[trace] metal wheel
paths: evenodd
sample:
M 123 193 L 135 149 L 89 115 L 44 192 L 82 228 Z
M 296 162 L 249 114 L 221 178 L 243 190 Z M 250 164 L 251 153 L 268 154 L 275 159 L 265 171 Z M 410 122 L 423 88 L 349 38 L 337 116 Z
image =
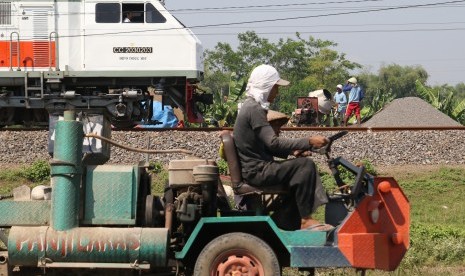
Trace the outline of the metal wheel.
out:
M 242 250 L 230 250 L 219 255 L 213 262 L 211 270 L 211 274 L 218 275 L 241 275 L 244 273 L 247 275 L 264 275 L 264 269 L 262 263 L 258 260 L 249 252 Z
M 214 276 L 231 276 L 235 275 L 262 276 L 280 276 L 280 267 L 276 255 L 268 244 L 262 240 L 250 234 L 237 232 L 223 235 L 218 237 L 205 246 L 199 256 L 195 265 L 194 275 L 199 276 L 203 276 L 207 275 Z

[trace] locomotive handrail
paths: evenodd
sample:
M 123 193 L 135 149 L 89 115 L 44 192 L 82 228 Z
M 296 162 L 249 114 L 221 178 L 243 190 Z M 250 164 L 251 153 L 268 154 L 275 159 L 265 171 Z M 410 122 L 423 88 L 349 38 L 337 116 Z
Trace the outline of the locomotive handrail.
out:
M 59 49 L 58 44 L 58 35 L 56 31 L 52 31 L 49 35 L 48 51 L 49 55 L 49 69 L 51 72 L 52 68 L 52 55 L 51 50 L 52 40 L 52 36 L 54 36 L 55 42 L 55 70 L 58 71 L 59 71 L 59 57 L 58 53 Z
M 17 36 L 17 71 L 20 71 L 20 42 L 19 33 L 14 31 L 10 33 L 10 71 L 14 70 L 13 69 L 12 62 L 12 54 L 13 38 L 13 34 L 16 34 Z

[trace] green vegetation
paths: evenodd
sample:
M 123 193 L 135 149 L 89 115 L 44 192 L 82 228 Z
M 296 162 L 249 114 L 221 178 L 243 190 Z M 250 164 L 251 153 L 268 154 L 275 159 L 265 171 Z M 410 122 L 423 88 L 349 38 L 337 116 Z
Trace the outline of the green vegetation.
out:
M 401 175 L 397 176 L 399 183 L 411 202 L 411 247 L 401 265 L 400 270 L 411 275 L 416 274 L 424 274 L 431 275 L 426 268 L 434 269 L 452 267 L 465 267 L 465 261 L 465 221 L 465 203 L 463 197 L 465 193 L 465 183 L 463 179 L 465 168 L 459 168 L 443 167 L 432 171 L 410 175 Z M 448 273 L 437 272 L 437 275 L 443 275 Z
M 291 86 L 281 89 L 278 97 L 271 108 L 285 113 L 289 115 L 295 110 L 297 97 L 306 96 L 312 91 L 325 88 L 334 93 L 337 84 L 344 84 L 350 76 L 355 75 L 365 92 L 365 98 L 362 103 L 366 107 L 361 120 L 366 120 L 395 98 L 410 97 L 421 97 L 442 112 L 463 124 L 465 123 L 465 102 L 460 102 L 465 96 L 465 83 L 460 83 L 454 86 L 446 85 L 427 87 L 428 72 L 420 66 L 403 66 L 396 64 L 390 64 L 382 65 L 376 74 L 358 64 L 347 59 L 345 53 L 341 53 L 335 50 L 337 43 L 312 37 L 304 38 L 298 33 L 293 38 L 281 39 L 275 43 L 271 42 L 252 31 L 238 34 L 238 46 L 234 49 L 230 44 L 220 42 L 214 48 L 205 51 L 205 77 L 201 87 L 214 95 L 214 104 L 206 108 L 206 115 L 218 122 L 220 126 L 233 126 L 238 102 L 244 97 L 243 93 L 236 93 L 245 88 L 244 84 L 253 68 L 260 64 L 266 63 L 276 67 L 283 78 L 291 81 Z M 425 91 L 433 91 L 434 97 L 425 97 Z M 435 99 L 439 98 L 441 105 L 436 105 Z
M 152 177 L 152 192 L 153 194 L 162 195 L 164 192 L 165 187 L 168 183 L 169 179 L 169 175 L 168 171 L 165 167 L 162 162 L 156 161 L 150 161 L 149 166 L 149 172 L 151 173 Z
M 416 86 L 418 93 L 424 100 L 428 102 L 434 107 L 448 116 L 464 125 L 465 123 L 465 99 L 459 100 L 453 88 L 445 86 L 432 88 L 426 86 L 417 81 Z
M 326 171 L 320 171 L 320 176 L 324 187 L 329 191 L 333 191 L 337 187 L 336 183 L 332 174 Z M 373 165 L 370 160 L 364 159 L 362 160 L 358 160 L 354 161 L 354 164 L 360 165 L 364 164 L 366 172 L 370 174 L 375 176 L 379 174 L 378 173 Z M 355 176 L 349 171 L 344 168 L 340 168 L 340 176 L 344 183 L 353 183 L 355 179 Z
M 338 45 L 333 42 L 310 37 L 306 39 L 302 38 L 300 34 L 296 33 L 296 39 L 282 39 L 275 43 L 260 37 L 253 31 L 238 34 L 238 48 L 234 49 L 227 43 L 218 43 L 213 50 L 206 50 L 205 55 L 205 78 L 203 85 L 208 91 L 213 93 L 215 99 L 224 99 L 225 95 L 229 99 L 231 88 L 236 86 L 231 84 L 232 79 L 247 79 L 253 68 L 264 63 L 270 64 L 277 67 L 282 77 L 291 81 L 292 85 L 288 88 L 280 90 L 280 94 L 272 108 L 289 114 L 295 109 L 296 97 L 301 96 L 307 96 L 310 91 L 328 87 L 335 88 L 337 84 L 346 80 L 350 70 L 361 68 L 359 64 L 350 61 L 345 58 L 345 54 L 339 53 L 332 49 Z M 223 102 L 215 102 L 214 105 L 219 105 Z M 230 107 L 237 108 L 237 104 Z
M 48 162 L 44 160 L 38 160 L 33 163 L 29 166 L 24 166 L 19 168 L 11 169 L 5 169 L 0 172 L 0 195 L 4 195 L 11 194 L 13 189 L 18 186 L 25 184 L 27 184 L 33 187 L 48 182 L 50 178 L 50 166 Z
M 219 173 L 222 175 L 227 175 L 228 173 L 228 168 L 227 161 L 223 160 L 225 159 L 220 159 L 217 161 L 217 165 L 219 169 Z
M 33 182 L 41 182 L 49 179 L 50 177 L 50 166 L 48 162 L 44 160 L 39 160 L 34 162 L 31 166 L 27 167 L 25 167 L 23 172 L 24 176 L 24 177 Z
M 411 246 L 399 269 L 401 275 L 458 275 L 465 265 L 465 223 L 465 203 L 463 197 L 465 193 L 465 183 L 463 179 L 465 168 L 442 167 L 428 172 L 418 172 L 405 175 L 396 175 L 397 180 L 410 200 L 411 206 Z M 460 270 L 453 272 L 449 271 L 452 266 Z

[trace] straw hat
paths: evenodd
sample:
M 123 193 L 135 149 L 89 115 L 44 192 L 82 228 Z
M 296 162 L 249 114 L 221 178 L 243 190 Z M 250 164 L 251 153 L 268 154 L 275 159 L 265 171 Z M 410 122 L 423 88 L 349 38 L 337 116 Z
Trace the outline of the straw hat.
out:
M 348 82 L 353 84 L 357 84 L 357 79 L 354 77 L 352 77 L 348 79 Z
M 279 126 L 281 126 L 287 123 L 289 119 L 289 118 L 286 114 L 272 110 L 268 110 L 267 117 L 268 122 L 271 124 L 272 123 L 276 123 L 281 125 Z

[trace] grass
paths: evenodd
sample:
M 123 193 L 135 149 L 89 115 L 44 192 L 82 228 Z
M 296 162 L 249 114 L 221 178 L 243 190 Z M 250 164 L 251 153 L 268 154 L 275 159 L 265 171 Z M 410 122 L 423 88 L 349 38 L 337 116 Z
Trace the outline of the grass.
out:
M 8 195 L 12 193 L 13 189 L 19 186 L 23 185 L 27 185 L 33 187 L 43 184 L 48 185 L 50 178 L 50 167 L 47 161 L 40 160 L 33 163 L 29 166 L 24 166 L 16 168 L 5 169 L 0 172 L 0 195 Z
M 399 268 L 393 272 L 368 271 L 366 275 L 416 275 L 420 276 L 437 275 L 465 275 L 465 176 L 465 166 L 421 167 L 414 167 L 410 166 L 392 171 L 388 169 L 380 174 L 385 176 L 393 175 L 403 189 L 411 204 L 411 247 L 404 258 Z M 10 194 L 13 188 L 25 184 L 31 187 L 48 182 L 50 179 L 42 179 L 44 167 L 42 163 L 34 166 L 1 170 L 0 175 L 0 195 Z M 153 163 L 153 176 L 152 191 L 157 194 L 161 194 L 168 179 L 168 170 L 160 163 Z M 356 275 L 354 269 L 319 269 L 317 275 Z M 284 269 L 283 276 L 293 276 L 302 275 L 295 269 Z M 329 181 L 326 175 L 322 175 L 324 180 Z M 31 181 L 31 175 L 38 178 Z M 317 214 L 321 219 L 323 215 L 321 212 Z

